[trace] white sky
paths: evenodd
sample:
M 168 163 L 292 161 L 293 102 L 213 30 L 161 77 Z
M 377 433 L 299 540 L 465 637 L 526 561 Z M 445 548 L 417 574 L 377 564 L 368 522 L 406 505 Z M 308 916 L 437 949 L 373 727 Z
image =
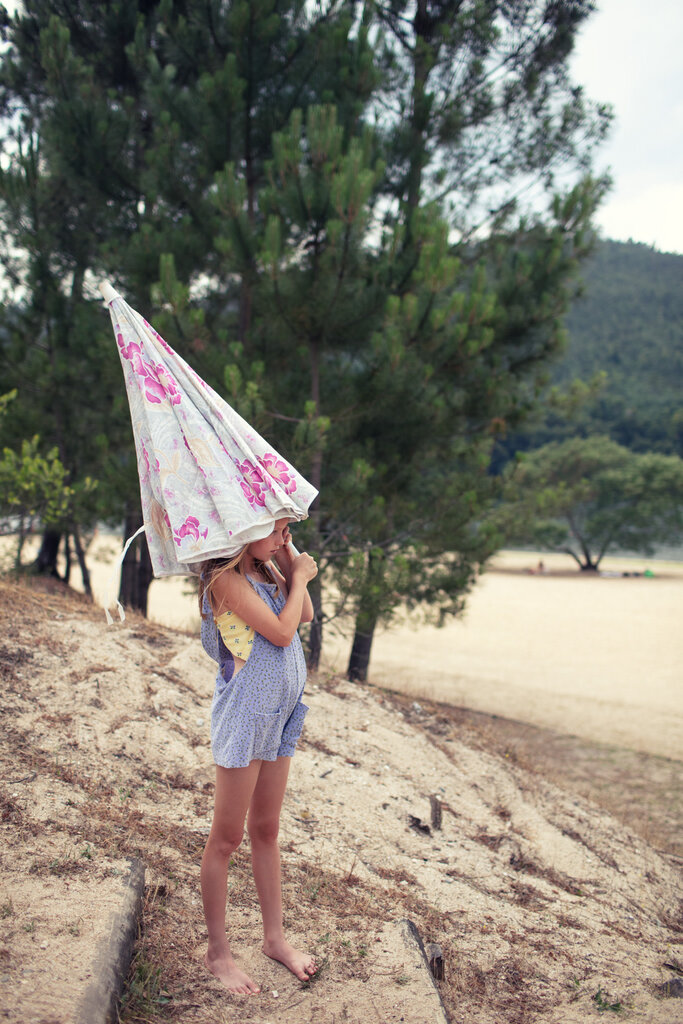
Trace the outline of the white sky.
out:
M 663 251 L 683 253 L 683 0 L 597 0 L 598 10 L 588 19 L 571 60 L 572 76 L 593 100 L 612 104 L 615 116 L 610 137 L 600 150 L 596 163 L 598 170 L 610 169 L 614 186 L 596 215 L 597 226 L 606 237 L 624 241 L 631 239 L 652 245 Z M 11 11 L 17 8 L 16 0 L 5 0 L 5 6 Z
M 586 23 L 570 64 L 574 80 L 583 85 L 589 98 L 612 104 L 615 116 L 610 137 L 600 150 L 596 165 L 601 170 L 610 168 L 614 186 L 595 218 L 605 237 L 648 243 L 663 251 L 683 253 L 683 1 L 674 0 L 597 0 L 598 9 Z

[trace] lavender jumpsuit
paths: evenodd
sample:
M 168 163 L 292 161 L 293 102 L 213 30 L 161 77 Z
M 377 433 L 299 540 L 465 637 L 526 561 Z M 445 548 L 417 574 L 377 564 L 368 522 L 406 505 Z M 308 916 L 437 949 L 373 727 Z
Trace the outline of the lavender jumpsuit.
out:
M 256 631 L 247 663 L 235 674 L 233 656 L 224 644 L 215 624 L 206 593 L 204 597 L 201 637 L 204 650 L 219 666 L 216 681 L 211 714 L 211 740 L 213 757 L 216 764 L 225 767 L 245 767 L 254 759 L 273 761 L 282 756 L 293 756 L 308 707 L 301 702 L 306 679 L 306 665 L 298 632 L 287 647 L 277 647 Z M 274 613 L 279 614 L 286 600 L 275 584 L 256 581 L 247 576 L 247 580 Z

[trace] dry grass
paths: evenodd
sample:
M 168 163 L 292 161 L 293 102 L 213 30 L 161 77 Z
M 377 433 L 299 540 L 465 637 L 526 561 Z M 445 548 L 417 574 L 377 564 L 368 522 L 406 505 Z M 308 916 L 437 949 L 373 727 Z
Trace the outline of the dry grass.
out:
M 173 878 L 172 886 L 148 886 L 138 942 L 120 1014 L 121 1024 L 146 1024 L 172 1020 L 192 1004 L 195 1020 L 213 1020 L 226 1007 L 224 994 L 207 985 L 198 966 L 197 947 L 205 941 L 204 926 L 196 903 L 197 861 L 201 851 L 201 842 L 192 850 L 182 842 L 173 844 L 182 855 L 171 874 L 167 860 L 153 856 L 149 842 L 152 837 L 137 835 L 151 873 Z M 324 983 L 329 977 L 367 980 L 373 969 L 374 957 L 369 937 L 387 921 L 403 916 L 412 918 L 427 941 L 442 936 L 443 916 L 430 904 L 397 887 L 373 886 L 359 880 L 351 869 L 343 875 L 325 869 L 322 865 L 289 858 L 286 847 L 283 851 L 283 893 L 286 927 L 296 931 L 303 915 L 307 933 L 321 967 L 311 983 L 301 983 L 302 990 Z M 258 927 L 247 841 L 235 856 L 230 872 L 229 915 L 235 921 L 232 930 L 236 945 L 247 935 L 239 923 L 247 913 L 252 923 L 248 931 Z M 442 997 L 453 1013 L 463 986 L 460 973 L 453 973 L 442 986 Z M 456 963 L 455 944 L 447 941 L 445 951 L 450 963 Z

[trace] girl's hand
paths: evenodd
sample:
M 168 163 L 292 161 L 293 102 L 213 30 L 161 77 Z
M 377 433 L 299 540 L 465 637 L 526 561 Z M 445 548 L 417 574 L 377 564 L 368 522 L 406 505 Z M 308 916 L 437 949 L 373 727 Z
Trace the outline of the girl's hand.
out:
M 311 556 L 304 552 L 298 555 L 292 563 L 292 575 L 302 575 L 306 583 L 315 578 L 318 572 L 318 566 Z
M 286 577 L 289 577 L 296 556 L 290 546 L 292 539 L 291 533 L 288 527 L 286 527 L 282 537 L 283 543 L 274 556 L 274 561 Z

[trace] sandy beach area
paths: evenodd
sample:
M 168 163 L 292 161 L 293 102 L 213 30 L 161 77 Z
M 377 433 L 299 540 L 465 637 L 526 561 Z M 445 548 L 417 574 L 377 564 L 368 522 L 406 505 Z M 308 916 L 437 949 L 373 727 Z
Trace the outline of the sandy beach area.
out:
M 655 577 L 594 576 L 573 572 L 569 558 L 542 556 L 548 573 L 533 576 L 523 570 L 538 563 L 539 556 L 507 551 L 497 556 L 470 596 L 463 617 L 440 629 L 425 625 L 419 631 L 420 653 L 415 650 L 416 633 L 401 623 L 375 636 L 369 678 L 375 684 L 575 735 L 590 740 L 683 760 L 683 564 L 611 559 L 605 563 L 605 572 L 642 572 L 649 565 Z M 348 657 L 348 640 L 329 636 L 325 646 L 326 662 L 336 671 L 344 671 Z

